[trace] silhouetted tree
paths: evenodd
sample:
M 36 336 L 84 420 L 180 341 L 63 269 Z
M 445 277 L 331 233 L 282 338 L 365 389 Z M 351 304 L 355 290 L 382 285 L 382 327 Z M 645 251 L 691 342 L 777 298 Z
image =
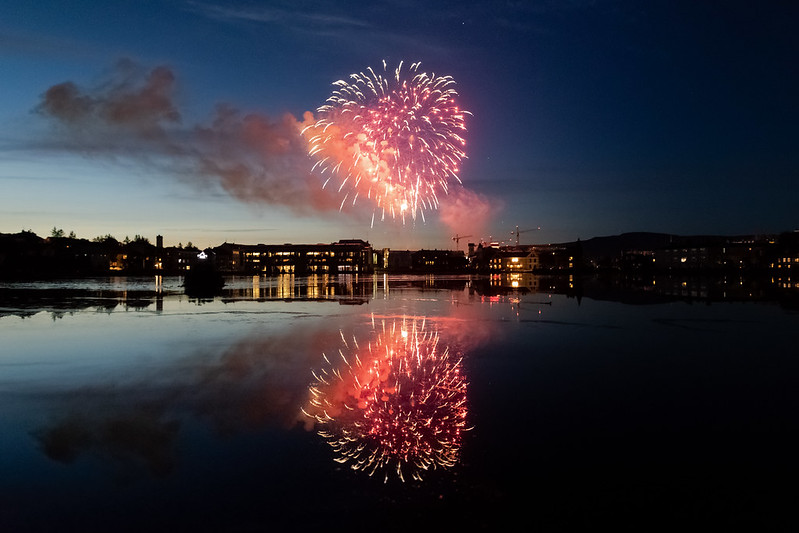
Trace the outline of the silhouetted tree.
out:
M 114 237 L 110 234 L 107 234 L 103 236 L 98 236 L 92 239 L 93 242 L 104 243 L 118 243 L 119 241 Z
M 55 225 L 51 231 L 51 237 L 58 238 L 64 237 L 64 230 L 60 228 L 56 228 Z

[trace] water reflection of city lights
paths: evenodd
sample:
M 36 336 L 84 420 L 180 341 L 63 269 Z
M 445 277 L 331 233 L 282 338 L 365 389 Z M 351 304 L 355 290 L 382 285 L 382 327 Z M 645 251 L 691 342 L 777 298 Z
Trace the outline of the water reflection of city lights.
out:
M 440 343 L 438 332 L 431 328 L 423 319 L 405 318 L 373 325 L 373 336 L 365 345 L 354 338 L 348 339 L 341 333 L 342 345 L 334 356 L 323 355 L 325 367 L 314 373 L 314 381 L 310 387 L 310 401 L 302 411 L 315 422 L 319 433 L 331 446 L 336 454 L 336 461 L 348 464 L 355 470 L 370 474 L 381 473 L 386 481 L 393 472 L 403 482 L 407 474 L 420 481 L 425 470 L 452 467 L 458 463 L 467 414 L 466 394 L 467 386 L 461 360 Z

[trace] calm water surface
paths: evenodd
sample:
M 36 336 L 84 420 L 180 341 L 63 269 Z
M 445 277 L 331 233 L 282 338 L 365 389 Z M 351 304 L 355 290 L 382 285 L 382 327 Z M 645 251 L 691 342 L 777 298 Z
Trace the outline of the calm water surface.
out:
M 692 303 L 680 301 L 636 305 L 546 292 L 492 291 L 468 278 L 344 277 L 326 278 L 230 278 L 222 295 L 200 300 L 183 295 L 180 278 L 112 278 L 0 284 L 0 531 L 271 531 L 279 527 L 299 531 L 404 531 L 410 528 L 504 530 L 522 520 L 532 529 L 557 530 L 613 525 L 648 530 L 701 523 L 706 525 L 791 526 L 796 503 L 799 313 L 772 303 Z M 348 379 L 342 355 L 368 360 L 368 344 L 384 342 L 405 323 L 438 335 L 438 352 L 446 351 L 466 386 L 465 430 L 456 445 L 457 462 L 421 471 L 422 480 L 413 480 L 414 462 L 403 463 L 404 482 L 389 468 L 370 475 L 335 460 L 338 456 L 303 410 L 311 411 L 309 387 L 328 359 Z M 375 445 L 366 435 L 356 435 L 366 447 Z

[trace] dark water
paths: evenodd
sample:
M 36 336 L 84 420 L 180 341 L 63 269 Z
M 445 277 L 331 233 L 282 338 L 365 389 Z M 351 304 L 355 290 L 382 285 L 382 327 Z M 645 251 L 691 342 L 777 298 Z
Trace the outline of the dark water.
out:
M 179 278 L 124 278 L 0 285 L 0 531 L 385 531 L 428 529 L 516 530 L 521 520 L 527 530 L 590 530 L 605 526 L 641 530 L 707 527 L 794 528 L 796 506 L 799 313 L 773 302 L 692 302 L 680 300 L 633 304 L 541 290 L 493 290 L 470 278 L 346 277 L 229 279 L 224 295 L 197 300 L 183 295 Z M 359 349 L 384 326 L 404 321 L 438 333 L 440 346 L 462 359 L 461 370 L 467 381 L 467 423 L 455 465 L 422 471 L 422 481 L 382 471 L 372 476 L 335 461 L 336 455 L 300 409 L 308 406 L 312 372 L 323 367 L 323 354 L 337 354 L 344 339 L 360 339 Z

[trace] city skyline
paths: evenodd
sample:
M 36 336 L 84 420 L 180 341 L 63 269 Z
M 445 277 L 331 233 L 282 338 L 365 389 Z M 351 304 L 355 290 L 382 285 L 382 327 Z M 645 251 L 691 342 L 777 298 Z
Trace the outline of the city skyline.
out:
M 453 236 L 469 234 L 471 240 L 511 240 L 518 226 L 528 242 L 565 242 L 637 230 L 677 234 L 750 234 L 789 231 L 798 228 L 795 199 L 799 192 L 795 94 L 799 86 L 796 58 L 799 42 L 792 29 L 798 8 L 780 3 L 709 5 L 691 2 L 650 3 L 618 2 L 445 3 L 436 5 L 378 2 L 365 7 L 352 3 L 223 2 L 178 1 L 144 5 L 138 2 L 17 5 L 0 7 L 0 63 L 8 81 L 2 91 L 0 141 L 0 233 L 30 230 L 45 237 L 54 226 L 88 239 L 101 235 L 164 235 L 166 246 L 191 241 L 201 248 L 225 242 L 329 242 L 355 238 L 394 248 L 456 248 Z M 463 184 L 441 198 L 441 206 L 414 223 L 370 222 L 372 210 L 366 201 L 339 210 L 340 197 L 310 171 L 313 161 L 303 157 L 301 146 L 254 153 L 247 141 L 283 140 L 328 98 L 334 81 L 382 62 L 420 61 L 424 70 L 454 77 L 461 105 L 472 114 L 467 121 L 467 156 L 459 173 Z M 128 105 L 124 122 L 75 122 L 74 108 L 58 107 L 65 97 L 90 109 L 99 102 Z M 243 183 L 208 169 L 211 165 L 259 170 Z

